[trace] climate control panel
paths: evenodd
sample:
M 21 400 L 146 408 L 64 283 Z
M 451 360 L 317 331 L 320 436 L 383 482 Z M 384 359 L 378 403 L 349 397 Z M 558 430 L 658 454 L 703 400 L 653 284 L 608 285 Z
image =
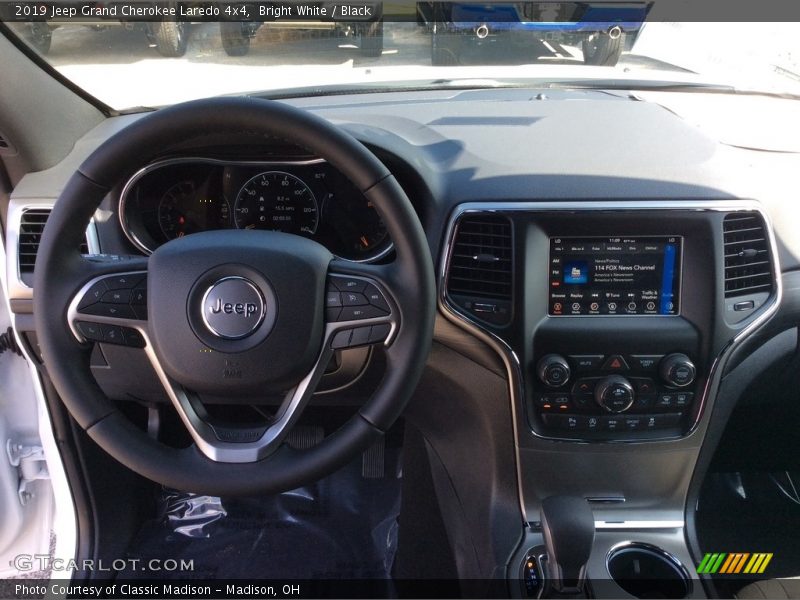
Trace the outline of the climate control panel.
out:
M 568 438 L 611 439 L 642 436 L 631 434 L 638 432 L 676 430 L 683 426 L 696 397 L 695 385 L 699 369 L 688 355 L 680 352 L 661 354 L 545 354 L 535 364 L 533 393 L 530 399 L 529 414 L 534 415 L 547 433 L 555 435 L 569 433 Z

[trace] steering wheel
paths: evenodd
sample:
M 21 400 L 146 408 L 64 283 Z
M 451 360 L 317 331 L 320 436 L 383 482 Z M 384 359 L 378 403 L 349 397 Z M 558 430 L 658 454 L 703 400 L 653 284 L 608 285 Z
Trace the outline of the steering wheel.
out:
M 386 167 L 358 141 L 321 118 L 282 103 L 250 98 L 223 98 L 189 102 L 153 112 L 115 134 L 92 153 L 72 176 L 51 212 L 41 240 L 35 272 L 35 321 L 46 369 L 70 414 L 98 445 L 127 467 L 149 479 L 180 490 L 217 495 L 276 493 L 292 489 L 331 473 L 376 441 L 397 420 L 420 378 L 431 344 L 435 309 L 435 287 L 431 256 L 422 227 L 408 198 Z M 359 188 L 382 217 L 397 252 L 394 261 L 381 265 L 357 263 L 336 258 L 325 248 L 310 239 L 278 232 L 224 230 L 199 233 L 167 242 L 150 256 L 81 256 L 79 249 L 88 222 L 110 189 L 178 143 L 238 133 L 287 142 L 329 162 Z M 119 341 L 143 348 L 193 443 L 183 449 L 158 442 L 128 420 L 104 394 L 89 371 L 92 340 Z M 311 449 L 293 449 L 284 440 L 306 406 L 336 349 L 378 343 L 385 347 L 386 373 L 371 398 L 342 426 Z M 268 393 L 283 399 L 273 418 L 261 426 L 246 426 L 214 422 L 197 398 L 203 393 L 232 399 Z

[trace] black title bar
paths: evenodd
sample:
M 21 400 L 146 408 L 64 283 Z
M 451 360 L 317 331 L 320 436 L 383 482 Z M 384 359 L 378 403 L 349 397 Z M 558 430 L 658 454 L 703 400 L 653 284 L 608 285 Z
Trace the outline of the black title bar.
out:
M 646 22 L 800 22 L 800 2 L 789 0 L 683 0 L 632 0 L 619 2 L 614 0 L 592 0 L 577 2 L 546 2 L 542 0 L 519 2 L 496 0 L 468 0 L 461 2 L 398 0 L 383 2 L 330 0 L 305 2 L 301 0 L 268 1 L 166 0 L 147 1 L 137 0 L 80 0 L 44 1 L 0 0 L 0 20 L 10 22 L 48 21 L 57 23 L 144 22 L 171 20 L 192 22 L 239 21 L 267 22 L 274 21 L 343 21 L 430 22 L 447 18 L 449 7 L 465 5 L 519 7 L 525 19 L 539 20 L 539 15 L 553 15 L 553 6 L 618 9 L 645 7 Z M 573 10 L 554 11 L 560 15 L 574 14 Z M 460 21 L 471 11 L 458 11 Z M 537 12 L 539 6 L 548 8 Z

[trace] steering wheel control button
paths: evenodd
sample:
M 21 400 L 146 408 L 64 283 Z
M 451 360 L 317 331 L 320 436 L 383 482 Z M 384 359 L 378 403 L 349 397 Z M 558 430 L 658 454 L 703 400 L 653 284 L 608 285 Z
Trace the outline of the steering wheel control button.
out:
M 350 346 L 353 347 L 368 344 L 371 330 L 371 327 L 368 326 L 364 327 L 360 327 L 353 330 L 352 335 L 350 342 Z
M 339 331 L 334 337 L 331 343 L 331 347 L 334 349 L 341 349 L 349 347 L 352 334 L 352 330 L 346 330 L 342 331 Z
M 143 320 L 147 319 L 147 305 L 146 274 L 142 273 L 133 274 L 107 276 L 99 280 L 91 286 L 81 299 L 77 308 L 78 312 L 84 314 L 125 319 L 136 319 Z
M 605 355 L 569 355 L 568 357 L 576 371 L 590 371 L 599 369 Z
M 115 304 L 129 304 L 131 300 L 131 290 L 124 290 L 121 289 L 117 290 L 110 290 L 104 293 L 101 299 L 101 302 Z
M 367 285 L 366 281 L 356 278 L 337 276 L 330 279 L 336 287 L 342 292 L 348 292 L 363 293 Z
M 144 348 L 146 344 L 144 338 L 140 332 L 132 328 L 123 327 L 114 325 L 102 324 L 84 321 L 76 321 L 76 327 L 86 340 L 96 342 L 100 342 L 139 348 Z
M 342 349 L 382 342 L 387 338 L 391 329 L 389 324 L 380 324 L 382 325 L 360 327 L 337 332 L 331 342 L 332 349 Z
M 146 344 L 144 338 L 141 333 L 137 330 L 130 328 L 123 328 L 123 332 L 124 342 L 126 346 L 138 348 L 144 348 Z
M 391 330 L 390 325 L 386 324 L 382 324 L 380 325 L 375 325 L 371 327 L 369 338 L 369 343 L 375 343 L 382 342 L 386 340 Z
M 247 337 L 253 333 L 260 326 L 264 319 L 266 311 L 266 304 L 263 296 L 254 283 L 242 277 L 235 276 L 221 279 L 211 285 L 205 293 L 202 300 L 202 317 L 206 326 L 213 334 L 222 339 L 235 340 Z
M 369 303 L 374 306 L 388 313 L 390 312 L 390 308 L 382 293 L 373 284 L 368 284 L 365 289 L 364 293 Z
M 145 278 L 145 276 L 141 274 L 135 274 L 131 275 L 124 275 L 108 277 L 103 280 L 106 284 L 109 290 L 124 289 L 130 290 L 138 286 Z
M 342 302 L 343 306 L 364 306 L 369 304 L 368 300 L 363 294 L 355 292 L 341 292 Z
M 89 290 L 86 292 L 78 305 L 78 310 L 81 311 L 85 308 L 100 301 L 108 289 L 104 281 L 100 280 L 91 286 Z
M 369 305 L 364 306 L 345 306 L 342 310 L 338 320 L 342 322 L 382 317 L 386 316 L 386 313 L 376 307 Z
M 125 343 L 123 331 L 121 327 L 113 325 L 102 325 L 103 341 L 108 343 L 124 345 Z
M 340 307 L 342 306 L 342 294 L 338 290 L 329 288 L 326 293 L 325 307 L 329 308 Z
M 89 341 L 102 341 L 103 339 L 102 327 L 98 324 L 89 322 L 80 321 L 76 323 L 76 325 L 80 333 Z
M 625 360 L 621 355 L 616 354 L 608 357 L 602 367 L 602 370 L 607 371 L 620 372 L 624 372 L 629 370 L 629 366 Z
M 79 311 L 80 313 L 92 315 L 125 319 L 134 319 L 136 316 L 131 306 L 119 304 L 108 304 L 100 302 L 89 306 Z
M 360 278 L 334 275 L 329 277 L 326 298 L 326 318 L 328 322 L 338 321 L 342 322 L 384 317 L 391 313 L 390 306 L 382 292 L 373 284 Z M 340 305 L 343 309 L 335 317 L 332 308 L 338 308 Z

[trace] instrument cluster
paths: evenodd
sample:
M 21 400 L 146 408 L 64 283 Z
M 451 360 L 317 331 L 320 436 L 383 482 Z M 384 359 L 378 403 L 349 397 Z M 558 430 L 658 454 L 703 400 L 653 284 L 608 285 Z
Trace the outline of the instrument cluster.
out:
M 260 229 L 280 231 L 308 237 L 320 243 L 340 258 L 371 263 L 387 255 L 392 247 L 385 225 L 372 205 L 354 185 L 336 169 L 323 160 L 239 162 L 202 158 L 168 160 L 145 167 L 131 178 L 122 190 L 119 211 L 121 225 L 127 237 L 137 248 L 148 254 L 170 240 L 199 232 L 220 229 Z

